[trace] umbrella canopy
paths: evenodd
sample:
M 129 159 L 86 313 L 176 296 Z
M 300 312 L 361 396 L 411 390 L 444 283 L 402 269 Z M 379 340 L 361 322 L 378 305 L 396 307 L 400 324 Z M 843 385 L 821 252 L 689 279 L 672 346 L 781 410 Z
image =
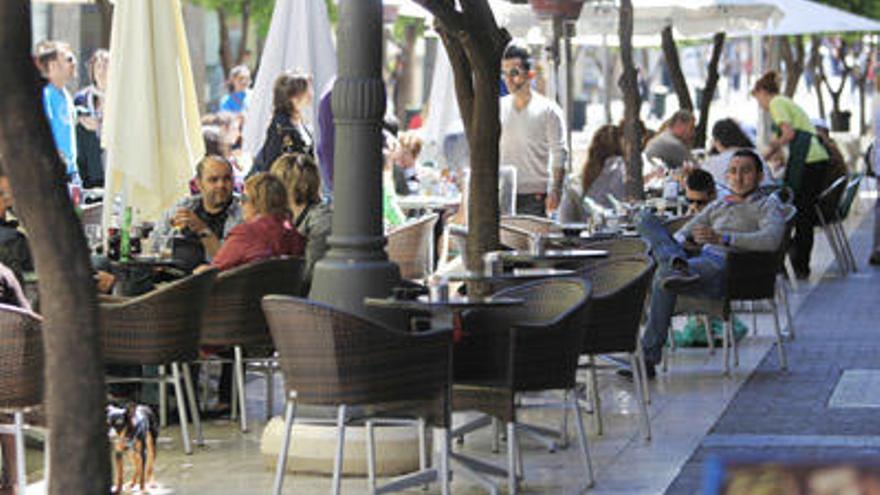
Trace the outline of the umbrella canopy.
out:
M 783 11 L 784 15 L 780 22 L 758 33 L 750 32 L 736 33 L 740 35 L 751 35 L 758 34 L 766 36 L 789 35 L 819 33 L 866 32 L 875 32 L 880 31 L 880 22 L 847 12 L 843 10 L 808 0 L 774 0 L 777 7 Z
M 309 0 L 276 0 L 274 11 L 246 116 L 243 132 L 243 148 L 254 155 L 262 145 L 272 116 L 272 92 L 275 79 L 286 70 L 299 70 L 312 75 L 316 100 L 336 75 L 336 54 L 331 35 L 332 31 L 325 2 Z M 317 122 L 317 103 L 313 103 L 312 122 Z M 313 125 L 316 138 L 320 138 L 317 126 Z
M 188 192 L 188 182 L 192 177 L 195 163 L 204 153 L 204 144 L 201 133 L 199 112 L 181 10 L 180 0 L 117 0 L 111 34 L 111 56 L 102 141 L 108 156 L 105 191 L 108 206 L 117 194 L 121 194 L 125 204 L 135 208 L 141 219 L 158 220 L 163 212 Z M 113 209 L 104 208 L 105 225 Z
M 707 36 L 719 31 L 736 31 L 765 29 L 769 23 L 778 21 L 782 16 L 782 12 L 773 0 L 633 0 L 634 14 L 634 35 L 655 35 L 668 26 L 672 26 L 677 36 L 692 37 Z M 601 0 L 585 3 L 577 24 L 577 35 L 617 35 L 619 18 L 619 0 Z M 527 5 L 510 5 L 505 11 L 500 22 L 516 37 L 536 24 L 536 17 L 524 11 Z M 550 22 L 543 22 L 545 33 L 549 34 Z

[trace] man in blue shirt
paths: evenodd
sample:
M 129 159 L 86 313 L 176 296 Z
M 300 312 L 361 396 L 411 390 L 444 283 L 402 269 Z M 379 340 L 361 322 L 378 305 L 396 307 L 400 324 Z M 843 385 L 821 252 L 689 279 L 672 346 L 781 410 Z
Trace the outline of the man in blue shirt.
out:
M 44 107 L 58 151 L 66 165 L 66 172 L 69 180 L 74 181 L 78 180 L 77 163 L 77 153 L 75 131 L 76 115 L 72 97 L 64 86 L 75 77 L 76 65 L 76 59 L 67 44 L 59 42 L 49 42 L 42 45 L 42 49 L 37 55 L 37 61 L 48 83 L 43 87 L 43 101 Z

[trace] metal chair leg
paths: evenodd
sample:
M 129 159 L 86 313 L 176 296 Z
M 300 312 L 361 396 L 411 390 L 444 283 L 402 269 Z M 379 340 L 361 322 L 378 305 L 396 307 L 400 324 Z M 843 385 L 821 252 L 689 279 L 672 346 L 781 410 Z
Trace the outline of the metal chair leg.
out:
M 650 390 L 648 383 L 647 371 L 643 348 L 639 339 L 636 348 L 637 359 L 642 375 L 642 392 L 647 404 L 651 404 L 651 397 Z
M 708 315 L 703 315 L 700 317 L 703 324 L 710 356 L 714 355 L 715 353 L 714 336 L 712 330 L 711 324 L 711 320 Z
M 795 340 L 795 328 L 791 312 L 790 303 L 787 290 L 784 284 L 778 284 L 780 299 L 785 309 L 787 325 L 789 337 L 791 340 Z
M 730 350 L 729 333 L 727 330 L 726 320 L 724 323 L 724 329 L 722 333 L 723 358 L 724 364 L 724 372 L 725 376 L 730 376 L 730 365 L 729 361 L 730 355 Z
M 185 453 L 188 455 L 192 454 L 191 440 L 189 434 L 187 414 L 184 397 L 184 391 L 181 385 L 181 376 L 179 364 L 176 362 L 171 363 L 172 372 L 172 376 L 174 387 L 174 391 L 176 399 L 181 430 L 181 434 Z
M 290 436 L 294 420 L 295 408 L 295 396 L 287 398 L 285 409 L 285 421 L 284 434 L 278 460 L 276 464 L 276 471 L 273 491 L 273 495 L 281 495 L 288 454 L 290 443 Z
M 449 430 L 446 428 L 437 428 L 435 432 L 434 438 L 439 440 L 439 466 L 438 479 L 441 489 L 441 495 L 451 495 L 450 484 L 450 441 Z
M 493 453 L 498 453 L 500 450 L 500 442 L 501 430 L 500 421 L 496 418 L 492 416 L 492 427 L 493 433 L 492 442 L 492 446 L 491 448 Z
M 633 376 L 634 393 L 638 402 L 642 418 L 644 436 L 646 441 L 651 441 L 651 433 L 650 420 L 645 400 L 643 396 L 642 379 L 641 373 L 635 371 L 639 368 L 637 359 L 634 353 L 630 353 L 630 360 L 631 366 L 634 371 Z
M 590 379 L 590 389 L 592 402 L 595 414 L 597 432 L 598 436 L 603 434 L 603 423 L 601 413 L 601 405 L 594 355 L 588 356 L 589 367 L 588 371 Z M 637 370 L 633 370 L 634 374 Z
M 734 360 L 734 367 L 739 367 L 740 362 L 739 357 L 739 353 L 738 342 L 735 335 L 734 330 L 734 315 L 735 314 L 731 313 L 728 324 L 728 328 L 730 343 L 732 347 L 733 354 Z
M 778 353 L 779 354 L 780 366 L 782 370 L 787 370 L 787 360 L 783 344 L 782 335 L 780 327 L 778 314 L 777 307 L 775 300 L 771 300 L 771 304 L 773 311 Z
M 234 346 L 234 379 L 237 383 L 237 398 L 239 406 L 240 428 L 242 432 L 247 432 L 247 411 L 245 378 L 244 371 L 243 352 L 241 346 Z
M 419 418 L 417 423 L 418 435 L 419 463 L 420 472 L 427 469 L 427 458 L 426 431 L 426 422 L 424 418 Z M 427 483 L 423 486 L 423 490 L 427 490 L 429 488 Z
M 274 380 L 275 366 L 274 362 L 270 360 L 265 374 L 266 386 L 266 418 L 267 420 L 271 418 L 274 410 Z
M 848 237 L 846 236 L 846 232 L 842 222 L 840 222 L 835 224 L 839 236 L 840 244 L 842 245 L 844 253 L 846 257 L 852 272 L 856 272 L 858 271 L 856 263 Z
M 587 437 L 583 422 L 583 413 L 581 409 L 580 404 L 577 400 L 575 394 L 572 394 L 573 400 L 572 406 L 575 412 L 575 422 L 578 432 L 578 439 L 583 458 L 584 468 L 587 475 L 587 488 L 592 487 L 594 483 L 594 475 L 589 450 Z
M 516 423 L 512 421 L 507 423 L 506 428 L 507 432 L 508 476 L 508 493 L 511 495 L 516 495 L 518 492 L 518 480 L 516 475 L 517 467 L 517 451 L 519 447 L 517 439 Z
M 569 440 L 568 435 L 568 414 L 569 412 L 567 407 L 563 407 L 562 410 L 559 437 L 560 439 L 559 444 L 560 448 L 565 449 L 568 447 Z M 565 390 L 567 391 L 563 391 L 563 405 L 568 403 L 568 397 L 569 391 Z
M 15 455 L 16 461 L 16 473 L 18 489 L 18 493 L 22 495 L 27 494 L 27 488 L 25 456 L 24 429 L 24 420 L 22 411 L 15 411 L 14 416 L 15 439 L 14 439 L 16 451 Z
M 182 367 L 184 383 L 187 395 L 188 402 L 192 416 L 193 423 L 196 429 L 196 444 L 200 446 L 204 445 L 204 438 L 199 411 L 196 404 L 192 378 L 189 363 L 182 363 Z
M 374 425 L 374 421 L 369 420 L 365 422 L 366 434 L 366 453 L 367 471 L 368 493 L 375 494 L 376 490 L 375 463 L 375 448 Z
M 346 405 L 343 404 L 338 407 L 337 420 L 337 443 L 333 474 L 333 484 L 332 491 L 333 495 L 340 495 L 341 483 L 344 455 L 344 448 L 345 426 L 347 419 L 346 415 L 347 411 Z
M 167 403 L 167 378 L 166 367 L 163 365 L 159 365 L 157 372 L 160 379 L 158 386 L 160 426 L 163 428 L 167 427 L 167 412 L 168 408 Z

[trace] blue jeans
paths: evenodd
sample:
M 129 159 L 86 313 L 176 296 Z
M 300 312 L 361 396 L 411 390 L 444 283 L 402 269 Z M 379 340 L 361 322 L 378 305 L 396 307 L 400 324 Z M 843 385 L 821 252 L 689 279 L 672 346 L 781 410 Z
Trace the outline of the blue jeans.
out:
M 681 245 L 673 238 L 659 219 L 652 214 L 646 212 L 640 217 L 637 228 L 642 237 L 651 244 L 652 252 L 658 266 L 653 279 L 650 307 L 646 328 L 642 341 L 646 362 L 652 364 L 660 363 L 662 356 L 662 349 L 668 337 L 668 330 L 679 294 L 688 296 L 712 299 L 721 299 L 724 295 L 724 276 L 726 261 L 722 253 L 702 251 L 698 256 L 689 257 Z M 686 260 L 690 271 L 698 276 L 698 280 L 684 288 L 673 291 L 663 289 L 660 284 L 672 271 L 672 262 L 676 259 Z

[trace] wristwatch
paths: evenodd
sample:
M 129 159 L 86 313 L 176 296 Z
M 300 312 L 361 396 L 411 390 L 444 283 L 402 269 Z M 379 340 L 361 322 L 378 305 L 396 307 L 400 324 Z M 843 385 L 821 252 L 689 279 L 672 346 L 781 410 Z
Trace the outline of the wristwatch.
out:
M 721 235 L 722 240 L 722 244 L 729 247 L 731 243 L 731 235 L 727 233 L 725 233 Z

